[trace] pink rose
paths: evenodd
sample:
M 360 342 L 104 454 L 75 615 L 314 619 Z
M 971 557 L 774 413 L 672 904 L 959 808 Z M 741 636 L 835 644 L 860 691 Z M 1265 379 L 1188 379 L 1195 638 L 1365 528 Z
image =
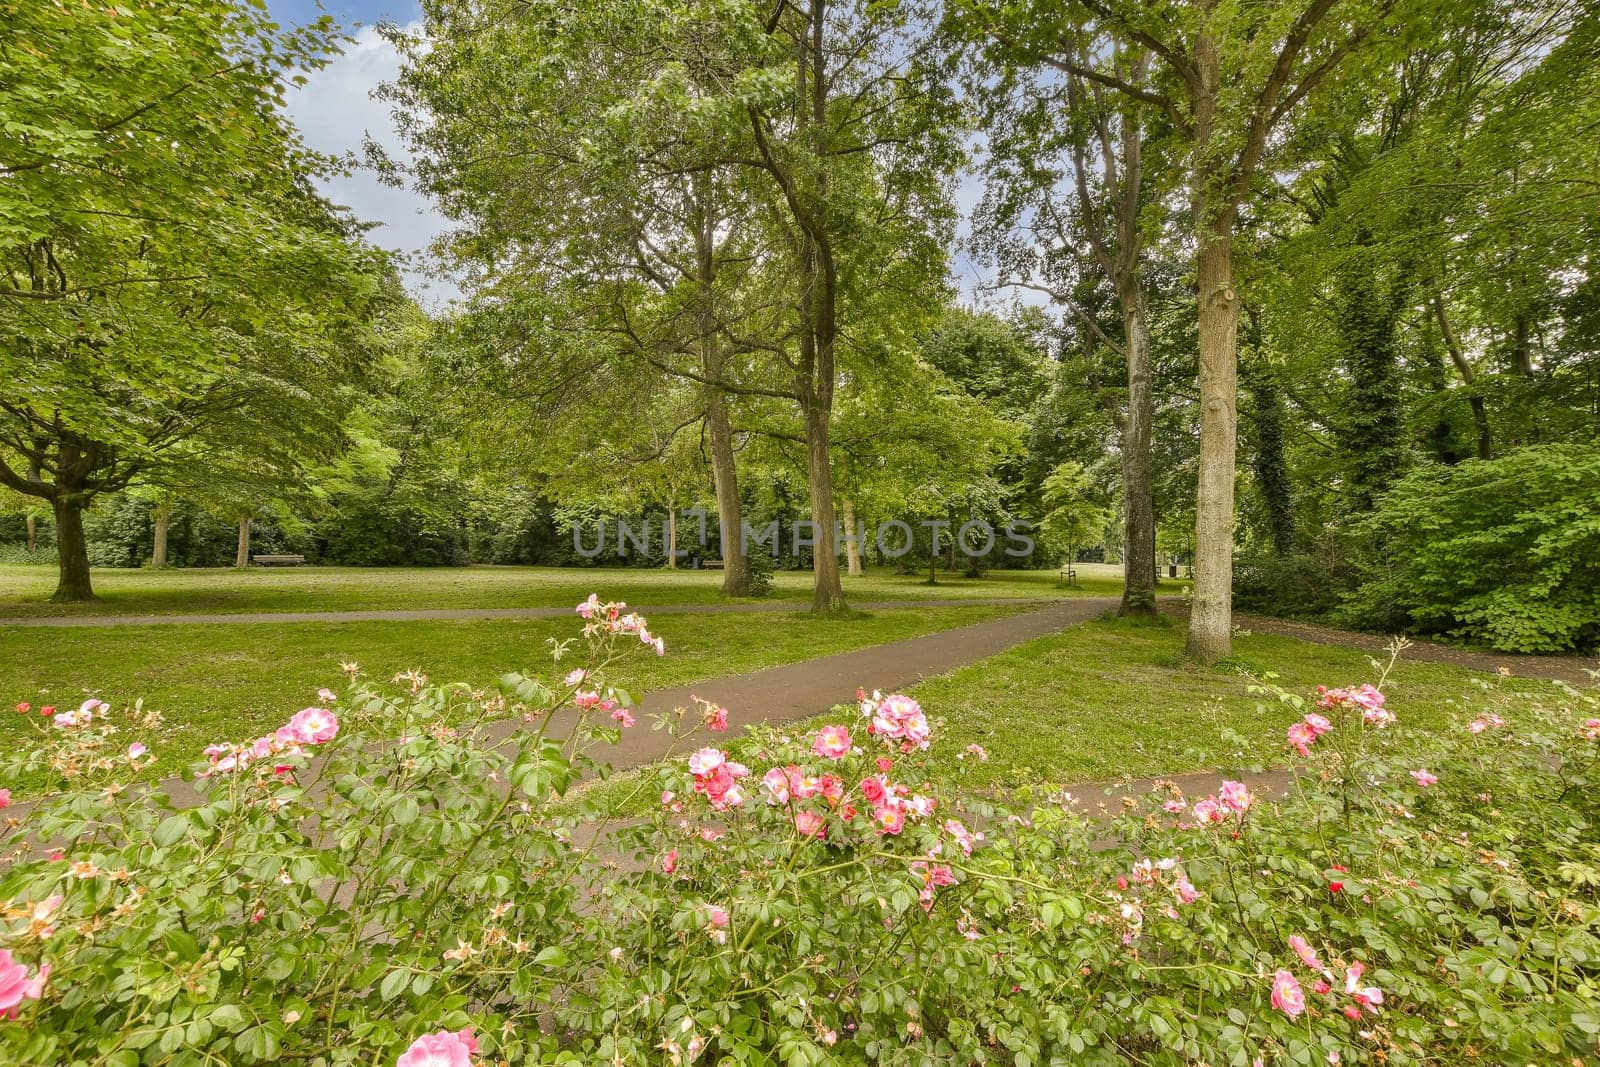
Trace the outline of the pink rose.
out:
M 297 741 L 304 744 L 321 744 L 333 739 L 338 731 L 338 722 L 336 716 L 327 709 L 313 707 L 304 709 L 292 716 L 287 725 Z
M 1409 772 L 1420 788 L 1430 788 L 1438 782 L 1438 777 L 1425 769 L 1419 769 Z
M 676 872 L 678 864 L 678 851 L 675 849 L 666 853 L 662 860 L 661 866 L 664 874 L 670 875 Z
M 621 727 L 625 729 L 630 728 L 635 725 L 636 720 L 632 714 L 624 708 L 618 707 L 612 711 L 610 717 L 615 721 L 619 723 Z
M 1309 746 L 1315 742 L 1317 735 L 1313 729 L 1304 721 L 1292 724 L 1287 730 L 1287 742 L 1293 748 L 1303 757 L 1308 757 L 1310 753 Z
M 40 1000 L 50 970 L 49 965 L 42 966 L 37 974 L 30 977 L 26 965 L 14 960 L 8 950 L 0 949 L 0 1019 L 14 1018 L 19 1014 L 20 1006 L 24 1000 Z
M 1298 935 L 1291 935 L 1288 940 L 1289 945 L 1305 966 L 1313 970 L 1323 970 L 1323 965 L 1315 952 L 1304 938 Z
M 1243 783 L 1226 779 L 1218 789 L 1218 798 L 1225 807 L 1236 813 L 1245 813 L 1255 802 L 1255 798 Z
M 841 725 L 829 725 L 821 728 L 813 741 L 812 748 L 817 755 L 825 758 L 837 760 L 849 754 L 851 746 L 851 739 L 848 729 Z
M 1303 991 L 1293 974 L 1286 970 L 1281 969 L 1275 972 L 1271 995 L 1271 1005 L 1291 1018 L 1296 1018 L 1304 1012 L 1305 1006 Z
M 470 1028 L 459 1031 L 441 1031 L 418 1038 L 397 1060 L 396 1067 L 472 1067 L 472 1058 L 478 1051 L 478 1044 Z
M 0 789 L 0 811 L 11 805 L 11 794 L 9 789 Z
M 1581 729 L 1582 734 L 1587 740 L 1594 741 L 1600 741 L 1600 718 L 1588 718 L 1584 723 Z
M 691 774 L 699 777 L 711 774 L 724 765 L 726 758 L 725 754 L 720 750 L 712 747 L 706 747 L 689 756 L 688 765 Z
M 800 811 L 795 814 L 795 827 L 801 837 L 809 839 L 820 839 L 826 837 L 826 824 L 822 816 L 810 811 Z
M 1328 719 L 1318 713 L 1308 713 L 1302 720 L 1317 737 L 1332 731 L 1332 724 Z

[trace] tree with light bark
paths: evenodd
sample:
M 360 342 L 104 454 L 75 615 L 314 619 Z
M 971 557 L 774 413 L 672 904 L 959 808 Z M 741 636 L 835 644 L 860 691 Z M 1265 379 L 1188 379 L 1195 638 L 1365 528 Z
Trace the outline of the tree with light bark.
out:
M 1231 652 L 1235 461 L 1237 444 L 1237 332 L 1240 304 L 1234 268 L 1234 242 L 1241 209 L 1255 194 L 1273 134 L 1356 51 L 1382 38 L 1400 0 L 1307 0 L 1291 4 L 1233 6 L 1212 0 L 1169 0 L 1154 4 L 1122 0 L 1067 0 L 1043 5 L 1002 0 L 964 0 L 955 7 L 958 22 L 992 38 L 1020 58 L 1114 91 L 1156 111 L 1172 129 L 1186 159 L 1198 309 L 1201 446 L 1196 506 L 1195 581 L 1187 645 L 1189 656 L 1207 663 Z M 1151 83 L 1140 82 L 1115 65 L 1131 48 L 1150 55 L 1153 67 Z

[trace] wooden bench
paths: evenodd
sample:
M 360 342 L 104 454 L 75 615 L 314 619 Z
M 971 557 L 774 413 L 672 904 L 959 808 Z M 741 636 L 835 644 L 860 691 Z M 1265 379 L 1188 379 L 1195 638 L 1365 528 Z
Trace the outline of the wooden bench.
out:
M 251 561 L 256 564 L 263 566 L 288 566 L 301 565 L 305 563 L 305 555 L 293 554 L 263 555 L 252 554 Z
M 722 570 L 726 567 L 723 559 L 718 558 L 716 559 L 702 559 L 700 562 L 700 569 L 707 570 Z

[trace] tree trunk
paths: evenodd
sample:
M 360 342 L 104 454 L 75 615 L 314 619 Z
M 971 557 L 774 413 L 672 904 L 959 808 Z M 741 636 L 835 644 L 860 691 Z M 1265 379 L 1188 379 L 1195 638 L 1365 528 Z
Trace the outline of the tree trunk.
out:
M 60 489 L 53 502 L 59 567 L 58 587 L 51 598 L 53 602 L 81 602 L 93 599 L 86 539 L 82 519 L 82 506 L 78 493 Z
M 725 370 L 725 356 L 716 337 L 715 288 L 718 267 L 715 229 L 709 180 L 702 174 L 697 180 L 695 226 L 696 239 L 697 329 L 702 376 L 707 380 L 704 389 L 705 418 L 717 505 L 723 566 L 722 594 L 733 598 L 751 595 L 751 569 L 744 541 L 742 515 L 726 391 L 720 386 Z
M 669 509 L 665 526 L 665 565 L 667 569 L 677 569 L 677 508 L 675 502 L 669 504 Z
M 1155 523 L 1151 443 L 1153 415 L 1153 396 L 1150 339 L 1143 298 L 1134 281 L 1132 290 L 1122 298 L 1129 394 L 1122 435 L 1122 469 L 1125 503 L 1123 560 L 1124 570 L 1124 591 L 1119 612 L 1121 616 L 1152 616 L 1157 613 L 1155 579 Z
M 1198 234 L 1197 273 L 1199 344 L 1199 387 L 1201 414 L 1196 510 L 1193 601 L 1187 639 L 1187 655 L 1202 663 L 1213 663 L 1231 654 L 1231 595 L 1237 414 L 1237 328 L 1239 305 L 1233 277 L 1233 209 L 1231 204 L 1213 202 L 1215 179 L 1203 172 L 1197 180 L 1196 210 Z
M 1349 379 L 1350 400 L 1340 423 L 1339 442 L 1349 482 L 1340 497 L 1345 508 L 1354 515 L 1368 514 L 1405 466 L 1406 454 L 1397 333 L 1406 290 L 1405 272 L 1375 255 L 1369 235 L 1360 231 L 1355 238 L 1354 256 L 1340 273 L 1335 316 L 1343 359 Z
M 1253 465 L 1256 483 L 1262 495 L 1275 555 L 1281 558 L 1294 552 L 1296 535 L 1292 496 L 1292 485 L 1285 455 L 1283 426 L 1285 417 L 1284 407 L 1275 372 L 1260 354 L 1260 327 L 1253 309 L 1248 323 L 1252 350 L 1251 358 L 1241 363 L 1241 375 L 1253 401 L 1255 450 Z
M 245 569 L 249 564 L 250 542 L 250 517 L 241 517 L 238 521 L 238 544 L 236 556 L 236 567 Z
M 1451 323 L 1441 295 L 1436 288 L 1431 297 L 1431 304 L 1447 350 L 1468 391 L 1468 400 L 1477 434 L 1477 451 L 1479 459 L 1490 459 L 1493 455 L 1492 437 L 1484 399 L 1477 391 L 1477 375 L 1460 344 Z
M 848 576 L 859 576 L 863 573 L 861 547 L 857 534 L 857 520 L 851 500 L 845 499 L 842 503 L 842 518 L 847 531 L 845 544 Z
M 808 484 L 815 539 L 813 551 L 814 589 L 813 611 L 819 613 L 836 613 L 848 610 L 843 591 L 834 533 L 836 514 L 833 495 L 829 434 L 830 412 L 814 399 L 806 405 L 805 415 L 808 450 Z
M 28 513 L 25 517 L 26 539 L 26 551 L 31 554 L 36 551 L 37 546 L 36 531 L 36 518 L 32 513 Z
M 164 501 L 157 504 L 153 516 L 153 548 L 151 562 L 152 569 L 162 569 L 168 565 L 168 536 L 171 511 L 170 504 Z
M 708 387 L 705 398 L 707 431 L 721 536 L 721 550 L 724 566 L 722 592 L 728 597 L 745 597 L 751 594 L 751 568 L 743 536 L 742 513 L 732 441 L 732 431 L 726 408 L 726 397 L 722 390 Z

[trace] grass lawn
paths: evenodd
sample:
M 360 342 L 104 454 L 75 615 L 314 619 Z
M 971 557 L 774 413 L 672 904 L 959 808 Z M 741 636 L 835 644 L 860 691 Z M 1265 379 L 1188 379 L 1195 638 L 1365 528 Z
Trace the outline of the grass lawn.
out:
M 164 772 L 179 773 L 212 740 L 246 739 L 278 725 L 291 713 L 313 702 L 318 687 L 341 688 L 340 660 L 356 660 L 372 678 L 387 679 L 400 670 L 419 668 L 436 680 L 487 683 L 509 670 L 549 671 L 546 639 L 576 635 L 576 619 L 543 620 L 182 625 L 0 630 L 0 709 L 20 701 L 74 707 L 90 694 L 121 703 L 139 697 L 166 715 L 165 736 L 151 746 Z M 666 638 L 669 655 L 634 657 L 618 679 L 641 692 L 877 644 L 998 617 L 1018 609 L 969 605 L 935 609 L 883 610 L 843 619 L 818 620 L 803 612 L 762 614 L 759 627 L 740 615 L 664 615 L 652 620 L 652 630 Z M 0 745 L 14 744 L 25 728 L 17 715 L 0 714 Z
M 1236 637 L 1233 658 L 1213 668 L 1198 668 L 1183 661 L 1184 625 L 1176 620 L 1132 621 L 1107 617 L 1016 646 L 1005 652 L 925 682 L 910 690 L 936 724 L 933 758 L 954 774 L 956 754 L 975 742 L 989 751 L 989 762 L 961 761 L 962 782 L 977 789 L 1004 789 L 1092 782 L 1210 770 L 1221 772 L 1287 765 L 1284 731 L 1298 716 L 1278 703 L 1248 693 L 1250 677 L 1276 673 L 1278 685 L 1305 695 L 1319 684 L 1337 686 L 1377 680 L 1366 651 L 1265 634 Z M 1402 660 L 1386 683 L 1390 706 L 1407 726 L 1443 726 L 1464 703 L 1472 701 L 1489 675 L 1459 667 Z M 655 792 L 636 788 L 647 770 L 624 775 L 598 788 L 594 799 L 635 810 Z M 852 708 L 784 728 L 794 734 L 831 722 L 860 723 Z M 759 774 L 765 768 L 753 745 L 736 739 L 730 747 Z M 1507 689 L 1552 692 L 1549 683 L 1517 679 L 1501 682 Z
M 626 568 L 470 567 L 456 568 L 349 568 L 319 567 L 230 569 L 96 570 L 92 577 L 99 600 L 85 605 L 57 605 L 47 602 L 57 583 L 54 566 L 0 565 L 0 617 L 76 614 L 148 614 L 452 608 L 562 607 L 577 603 L 593 591 L 643 607 L 720 602 L 720 572 Z M 1078 564 L 1079 584 L 1068 588 L 1055 571 L 994 571 L 981 580 L 950 576 L 929 587 L 923 574 L 899 575 L 888 569 L 873 569 L 863 576 L 844 579 L 847 596 L 861 601 L 1005 598 L 1048 598 L 1065 595 L 1120 595 L 1120 567 L 1106 565 Z M 810 572 L 779 572 L 774 596 L 804 604 L 811 596 Z M 1176 592 L 1182 583 L 1166 582 L 1162 592 Z

